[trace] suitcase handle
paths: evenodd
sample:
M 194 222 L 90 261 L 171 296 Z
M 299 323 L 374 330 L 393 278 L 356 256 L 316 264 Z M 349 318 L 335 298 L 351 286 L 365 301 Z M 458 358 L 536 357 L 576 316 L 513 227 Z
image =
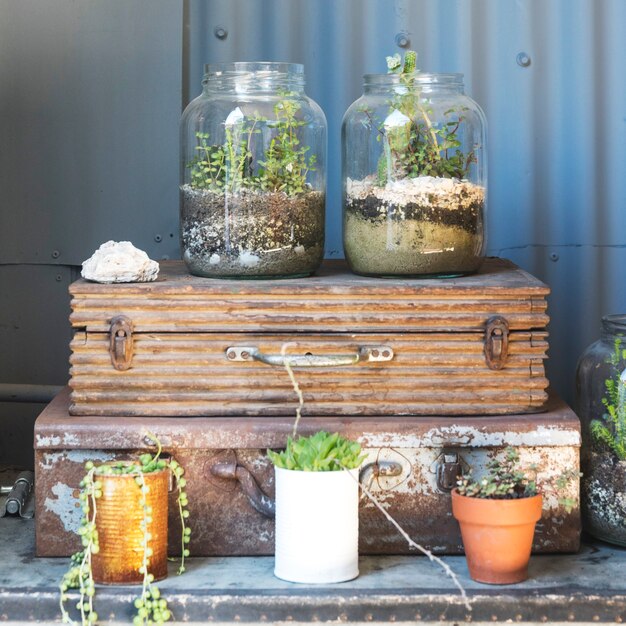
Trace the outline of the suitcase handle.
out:
M 271 366 L 282 367 L 287 363 L 292 367 L 333 367 L 354 365 L 360 362 L 381 362 L 390 361 L 394 355 L 392 347 L 384 345 L 378 346 L 360 346 L 356 352 L 347 354 L 315 355 L 308 352 L 304 354 L 268 354 L 261 351 L 258 347 L 252 346 L 243 347 L 239 346 L 230 347 L 226 349 L 226 358 L 230 361 L 238 362 L 247 361 L 258 361 Z

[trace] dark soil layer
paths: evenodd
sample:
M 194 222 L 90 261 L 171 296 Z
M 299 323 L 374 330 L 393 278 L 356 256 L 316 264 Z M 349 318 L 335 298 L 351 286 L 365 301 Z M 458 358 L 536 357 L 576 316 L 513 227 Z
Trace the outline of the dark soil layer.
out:
M 323 257 L 325 209 L 325 194 L 315 191 L 309 191 L 294 198 L 280 192 L 257 192 L 243 191 L 237 194 L 228 194 L 197 190 L 185 185 L 182 189 L 181 230 L 183 257 L 192 273 L 204 276 L 254 278 L 306 275 L 315 272 Z
M 620 545 L 626 546 L 626 461 L 620 461 L 610 452 L 591 452 L 583 469 L 583 476 L 581 482 L 581 496 L 583 525 L 586 531 L 602 540 Z
M 477 219 L 483 209 L 482 203 L 473 203 L 466 207 L 453 210 L 436 206 L 421 206 L 415 203 L 409 203 L 400 207 L 393 204 L 381 205 L 381 200 L 374 196 L 368 196 L 363 199 L 350 199 L 346 210 L 363 219 L 368 219 L 375 223 L 387 219 L 399 219 L 425 221 L 448 226 L 458 226 L 473 234 L 477 234 L 479 223 L 482 228 L 482 220 Z

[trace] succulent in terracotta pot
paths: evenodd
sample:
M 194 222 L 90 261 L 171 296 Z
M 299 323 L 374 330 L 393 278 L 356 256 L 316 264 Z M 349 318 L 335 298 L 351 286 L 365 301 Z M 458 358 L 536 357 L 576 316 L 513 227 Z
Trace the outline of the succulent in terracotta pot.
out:
M 512 447 L 507 447 L 502 458 L 495 458 L 488 463 L 488 475 L 475 481 L 470 474 L 461 477 L 452 493 L 452 513 L 459 523 L 470 575 L 475 581 L 492 584 L 510 584 L 524 581 L 528 576 L 528 568 L 536 522 L 541 518 L 542 506 L 542 497 L 537 485 L 537 466 L 521 467 L 518 451 Z M 578 472 L 569 470 L 562 473 L 553 484 L 542 485 L 543 490 L 550 489 L 559 493 Z M 577 504 L 571 499 L 563 497 L 558 500 L 568 511 Z

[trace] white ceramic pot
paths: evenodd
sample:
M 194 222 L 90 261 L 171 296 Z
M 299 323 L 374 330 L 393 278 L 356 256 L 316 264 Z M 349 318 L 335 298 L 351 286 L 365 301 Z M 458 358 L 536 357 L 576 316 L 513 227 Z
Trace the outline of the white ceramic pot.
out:
M 358 575 L 358 501 L 359 497 L 358 480 L 359 470 L 311 472 L 288 470 L 275 467 L 276 487 L 275 573 L 277 577 L 291 582 L 308 583 L 332 583 L 355 579 Z

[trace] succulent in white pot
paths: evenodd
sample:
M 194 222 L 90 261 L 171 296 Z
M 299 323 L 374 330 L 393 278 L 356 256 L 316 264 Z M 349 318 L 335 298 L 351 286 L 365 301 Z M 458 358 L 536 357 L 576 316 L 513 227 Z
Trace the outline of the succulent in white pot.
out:
M 358 576 L 358 532 L 359 468 L 365 457 L 358 443 L 344 438 L 337 433 L 331 434 L 321 431 L 309 437 L 288 438 L 287 447 L 283 452 L 268 451 L 268 456 L 275 466 L 276 497 L 275 560 L 275 575 L 284 580 L 301 583 L 332 583 L 350 580 Z

